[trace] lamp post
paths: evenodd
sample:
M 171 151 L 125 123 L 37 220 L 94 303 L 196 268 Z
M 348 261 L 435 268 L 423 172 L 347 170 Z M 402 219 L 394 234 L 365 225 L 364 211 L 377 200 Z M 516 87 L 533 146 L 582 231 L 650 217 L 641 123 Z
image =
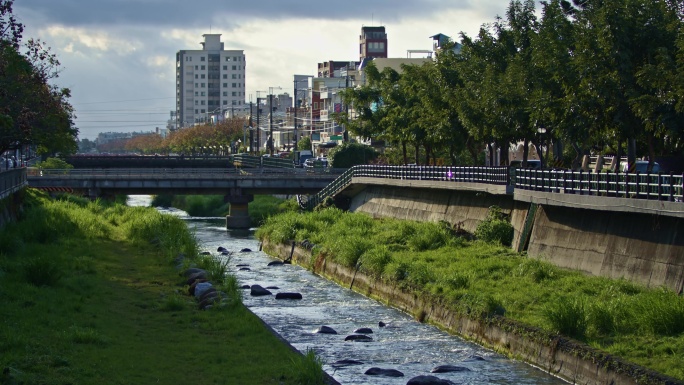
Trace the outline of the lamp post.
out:
M 306 79 L 301 79 L 297 80 L 297 76 L 301 77 L 302 75 L 294 75 L 293 84 L 294 82 L 294 116 L 293 120 L 294 132 L 294 136 L 293 151 L 296 151 L 298 148 L 298 128 L 297 113 L 300 106 L 299 104 L 298 91 L 298 83 L 302 82 L 306 82 L 308 90 L 308 75 Z
M 269 152 L 272 157 L 274 153 L 274 149 L 273 126 L 273 89 L 282 89 L 282 88 L 278 86 L 276 87 L 269 87 L 269 106 L 270 110 L 269 133 L 270 139 Z

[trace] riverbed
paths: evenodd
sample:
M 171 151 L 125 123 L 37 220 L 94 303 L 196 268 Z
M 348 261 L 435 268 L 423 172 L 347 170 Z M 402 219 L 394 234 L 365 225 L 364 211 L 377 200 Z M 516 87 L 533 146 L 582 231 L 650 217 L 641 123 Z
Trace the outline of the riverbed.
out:
M 159 208 L 163 212 L 182 217 L 194 231 L 204 249 L 218 255 L 217 248 L 221 246 L 231 251 L 230 264 L 241 285 L 258 285 L 271 288 L 272 296 L 252 297 L 248 289 L 243 292 L 243 303 L 301 353 L 311 349 L 324 361 L 323 369 L 342 384 L 405 385 L 410 378 L 420 375 L 431 375 L 460 384 L 566 384 L 562 380 L 529 365 L 506 357 L 455 336 L 450 335 L 433 326 L 420 323 L 407 314 L 370 299 L 318 276 L 296 265 L 267 266 L 274 259 L 259 250 L 259 242 L 254 236 L 254 230 L 225 230 L 225 218 L 193 218 L 181 211 L 171 208 Z M 404 377 L 386 377 L 365 375 L 366 371 L 372 367 L 398 370 Z M 346 337 L 361 328 L 370 329 L 369 340 L 365 342 L 344 341 Z M 274 295 L 280 292 L 301 292 L 302 300 L 276 300 Z M 442 365 L 451 365 L 459 371 L 447 373 L 430 373 L 434 368 Z M 132 196 L 129 205 L 143 205 L 150 200 L 143 196 Z M 322 325 L 332 328 L 337 334 L 315 333 Z M 360 364 L 348 365 L 335 364 L 342 360 L 353 360 Z

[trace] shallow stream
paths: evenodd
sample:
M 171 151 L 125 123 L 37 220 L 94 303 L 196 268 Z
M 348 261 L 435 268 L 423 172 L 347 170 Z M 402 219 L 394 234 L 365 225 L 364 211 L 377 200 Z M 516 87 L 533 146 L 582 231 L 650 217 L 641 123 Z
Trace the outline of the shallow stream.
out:
M 270 290 L 274 296 L 252 297 L 247 289 L 243 294 L 243 303 L 302 353 L 312 348 L 324 363 L 323 369 L 342 384 L 404 385 L 411 378 L 420 375 L 431 375 L 460 384 L 565 384 L 565 382 L 529 365 L 516 361 L 444 332 L 435 327 L 417 322 L 411 316 L 324 279 L 296 265 L 267 266 L 274 259 L 260 251 L 253 229 L 249 231 L 226 230 L 224 218 L 189 218 L 184 212 L 173 209 L 159 209 L 184 218 L 194 231 L 205 249 L 215 254 L 219 245 L 233 252 L 230 264 L 241 284 L 278 288 Z M 395 378 L 364 375 L 370 367 L 399 370 L 405 376 Z M 372 341 L 366 342 L 345 341 L 345 337 L 354 333 L 357 328 L 370 328 Z M 275 300 L 277 292 L 296 292 L 302 294 L 302 300 Z M 441 365 L 459 366 L 462 371 L 447 373 L 431 373 L 431 369 Z M 149 205 L 149 196 L 132 196 L 129 205 Z M 328 326 L 339 334 L 322 334 L 314 332 L 321 326 Z M 356 360 L 363 364 L 345 366 L 335 365 L 339 360 Z M 247 247 L 252 252 L 239 252 Z M 379 327 L 380 321 L 387 326 Z

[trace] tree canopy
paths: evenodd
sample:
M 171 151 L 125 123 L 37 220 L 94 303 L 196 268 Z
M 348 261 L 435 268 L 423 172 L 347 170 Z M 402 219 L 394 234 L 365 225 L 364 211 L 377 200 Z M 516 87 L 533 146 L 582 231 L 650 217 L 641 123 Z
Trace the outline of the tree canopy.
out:
M 50 53 L 50 48 L 39 40 L 30 39 L 23 45 L 21 41 L 24 27 L 16 19 L 12 12 L 13 0 L 0 0 L 0 153 L 12 148 L 29 144 L 35 146 L 40 154 L 72 153 L 76 151 L 78 130 L 73 126 L 74 112 L 68 101 L 71 90 L 50 84 L 51 80 L 57 78 L 60 64 L 56 56 Z
M 512 143 L 523 143 L 526 157 L 529 144 L 535 145 L 539 155 L 552 144 L 557 157 L 577 158 L 590 150 L 620 155 L 625 149 L 647 156 L 684 155 L 684 81 L 684 31 L 682 27 L 684 8 L 679 1 L 666 0 L 582 1 L 549 0 L 541 2 L 541 12 L 536 12 L 534 0 L 512 0 L 504 17 L 482 26 L 475 38 L 461 33 L 462 47 L 458 54 L 448 46 L 436 53 L 435 59 L 420 66 L 403 66 L 402 70 L 378 69 L 371 64 L 365 69 L 366 84 L 344 91 L 344 102 L 352 106 L 356 119 L 343 116 L 337 117 L 352 133 L 364 137 L 385 139 L 393 146 L 403 149 L 404 163 L 408 162 L 406 146 L 416 149 L 416 163 L 438 163 L 437 158 L 449 159 L 452 164 L 476 163 L 478 153 L 487 148 L 499 147 L 504 155 Z M 562 142 L 575 150 L 575 154 L 562 154 Z M 419 161 L 418 152 L 426 157 Z

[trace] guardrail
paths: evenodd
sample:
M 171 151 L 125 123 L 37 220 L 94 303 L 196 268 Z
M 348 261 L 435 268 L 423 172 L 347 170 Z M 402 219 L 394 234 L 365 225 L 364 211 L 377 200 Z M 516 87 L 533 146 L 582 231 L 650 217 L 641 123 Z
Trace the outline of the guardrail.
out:
M 683 193 L 684 188 L 683 184 L 684 176 L 680 175 L 657 173 L 619 173 L 609 172 L 595 173 L 583 171 L 515 169 L 514 188 L 520 189 L 559 193 L 570 193 L 574 194 L 618 197 L 682 202 L 684 200 Z
M 333 196 L 350 184 L 353 177 L 365 177 L 391 179 L 447 181 L 471 183 L 481 183 L 501 185 L 507 185 L 509 181 L 509 174 L 508 167 L 481 167 L 477 166 L 469 167 L 423 166 L 391 166 L 369 165 L 359 165 L 351 168 L 346 171 L 318 193 L 310 197 L 306 201 L 298 197 L 298 202 L 303 209 L 312 209 L 321 203 L 327 198 Z
M 245 154 L 238 154 L 233 156 L 232 156 L 231 160 L 236 167 L 256 167 L 279 168 L 294 168 L 294 164 L 291 159 L 271 157 L 266 157 L 256 156 Z
M 17 168 L 0 172 L 0 200 L 6 198 L 12 194 L 24 188 L 28 185 L 27 180 L 27 172 L 26 168 Z

